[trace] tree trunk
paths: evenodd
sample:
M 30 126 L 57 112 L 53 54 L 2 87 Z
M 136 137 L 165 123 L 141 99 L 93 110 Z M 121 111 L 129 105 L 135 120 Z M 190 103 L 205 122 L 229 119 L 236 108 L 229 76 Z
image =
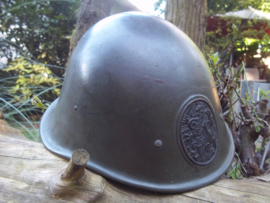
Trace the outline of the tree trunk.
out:
M 75 31 L 72 37 L 70 44 L 70 49 L 69 56 L 71 56 L 71 54 L 75 47 L 77 43 L 86 31 L 93 25 L 97 22 L 110 15 L 111 8 L 113 4 L 113 0 L 82 0 L 80 7 L 77 13 L 76 18 L 77 18 Z
M 165 19 L 169 21 L 175 25 L 179 28 L 190 37 L 203 53 L 204 53 L 205 40 L 206 26 L 207 6 L 207 0 L 167 0 L 165 12 Z

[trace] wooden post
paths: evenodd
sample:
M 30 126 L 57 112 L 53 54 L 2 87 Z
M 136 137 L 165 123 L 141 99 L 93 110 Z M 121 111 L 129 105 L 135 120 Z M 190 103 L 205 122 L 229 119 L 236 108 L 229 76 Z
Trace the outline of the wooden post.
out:
M 83 176 L 85 173 L 85 167 L 90 158 L 90 156 L 86 150 L 82 149 L 78 149 L 73 152 L 73 153 L 69 163 L 65 171 L 61 176 L 61 180 L 66 181 L 71 181 L 78 180 L 83 177 Z
M 92 201 L 99 196 L 99 193 L 94 193 L 93 191 L 103 188 L 105 183 L 101 177 L 97 179 L 90 176 L 94 176 L 89 171 L 85 170 L 85 167 L 90 158 L 89 154 L 86 150 L 82 149 L 76 149 L 73 153 L 71 158 L 67 166 L 63 169 L 50 178 L 49 183 L 50 193 L 52 197 L 59 198 L 75 199 L 79 197 L 87 201 L 86 202 Z M 89 191 L 87 192 L 84 191 Z

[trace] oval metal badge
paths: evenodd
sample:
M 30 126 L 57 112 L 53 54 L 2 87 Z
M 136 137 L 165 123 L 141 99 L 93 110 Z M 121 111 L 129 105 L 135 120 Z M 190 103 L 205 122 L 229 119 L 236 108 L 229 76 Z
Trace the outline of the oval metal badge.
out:
M 198 165 L 205 165 L 210 163 L 214 158 L 217 152 L 218 141 L 216 120 L 212 111 L 210 107 L 206 101 L 199 99 L 189 103 L 185 109 L 182 116 L 180 123 L 180 137 L 181 143 L 188 158 L 194 163 Z

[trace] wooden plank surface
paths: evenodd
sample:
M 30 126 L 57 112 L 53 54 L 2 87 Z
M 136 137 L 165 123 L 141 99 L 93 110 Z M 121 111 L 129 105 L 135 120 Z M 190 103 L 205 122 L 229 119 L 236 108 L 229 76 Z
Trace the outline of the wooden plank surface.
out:
M 11 136 L 15 132 L 5 126 L 5 130 L 0 126 L 0 202 L 106 202 L 110 203 L 117 202 L 171 202 L 185 202 L 189 203 L 206 202 L 270 202 L 270 183 L 257 180 L 256 178 L 250 179 L 237 180 L 223 179 L 209 186 L 191 192 L 180 194 L 158 194 L 135 189 L 106 180 L 100 176 L 93 173 L 87 170 L 86 175 L 90 177 L 90 184 L 82 186 L 80 182 L 72 183 L 72 187 L 65 188 L 65 184 L 57 187 L 68 191 L 64 194 L 55 192 L 53 189 L 68 163 L 68 160 L 63 159 L 51 153 L 40 143 L 30 141 L 21 137 Z M 4 133 L 7 129 L 9 133 Z

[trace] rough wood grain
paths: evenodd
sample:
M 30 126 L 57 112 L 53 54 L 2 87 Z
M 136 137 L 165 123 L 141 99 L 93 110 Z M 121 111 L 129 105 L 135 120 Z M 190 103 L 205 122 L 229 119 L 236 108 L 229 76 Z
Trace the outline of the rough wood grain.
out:
M 61 176 L 61 180 L 68 181 L 72 181 L 80 179 L 84 176 L 85 172 L 85 167 L 90 158 L 90 156 L 86 150 L 82 149 L 78 149 L 74 151 L 67 167 L 65 171 Z
M 266 174 L 268 175 L 264 175 L 263 177 L 259 177 L 258 180 L 265 181 L 266 182 L 270 182 L 270 174 Z
M 165 15 L 165 19 L 175 25 L 191 38 L 195 44 L 199 47 L 200 50 L 204 53 L 205 38 L 206 30 L 207 3 L 207 1 L 205 0 L 167 0 L 166 2 Z
M 270 183 L 260 181 L 256 179 L 233 180 L 223 179 L 214 184 L 195 191 L 181 194 L 159 194 L 142 191 L 121 185 L 105 179 L 98 175 L 86 170 L 85 174 L 90 182 L 74 181 L 65 193 L 58 193 L 52 190 L 52 185 L 59 182 L 61 176 L 68 164 L 68 160 L 65 160 L 47 151 L 42 144 L 19 138 L 19 137 L 5 135 L 5 131 L 2 129 L 0 136 L 0 202 L 106 202 L 110 203 L 117 202 L 182 202 L 186 203 L 195 202 L 270 202 Z M 65 188 L 67 186 L 63 184 L 59 187 Z
M 77 43 L 86 31 L 97 22 L 103 19 L 104 18 L 109 16 L 111 8 L 113 4 L 113 0 L 82 0 L 79 8 L 76 15 L 76 27 L 71 39 L 70 44 L 70 50 L 69 55 L 70 57 Z
M 24 137 L 23 136 L 23 135 L 20 131 L 9 126 L 6 121 L 1 118 L 3 118 L 3 114 L 1 110 L 0 113 L 0 134 L 3 134 L 9 136 L 18 136 L 22 138 L 26 138 Z

